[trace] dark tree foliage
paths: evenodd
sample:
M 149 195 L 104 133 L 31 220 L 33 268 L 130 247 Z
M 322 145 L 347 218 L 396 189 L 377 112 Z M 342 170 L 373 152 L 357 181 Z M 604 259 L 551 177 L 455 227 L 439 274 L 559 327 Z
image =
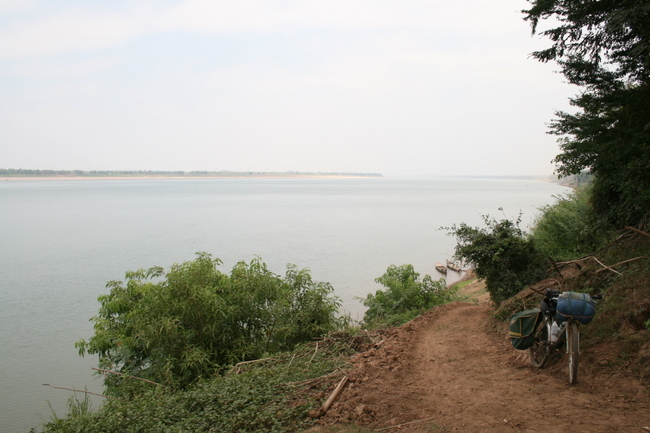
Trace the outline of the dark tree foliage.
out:
M 484 215 L 485 228 L 471 227 L 464 223 L 446 229 L 458 239 L 454 254 L 457 258 L 474 267 L 478 277 L 485 279 L 488 291 L 493 301 L 498 304 L 519 292 L 528 285 L 537 281 L 544 276 L 546 268 L 544 256 L 537 249 L 532 238 L 519 228 L 520 220 L 512 221 L 505 219 L 499 221 Z
M 582 87 L 580 94 L 569 101 L 577 108 L 576 113 L 558 112 L 550 125 L 551 133 L 559 136 L 561 152 L 554 160 L 559 176 L 566 176 L 588 170 L 594 175 L 593 204 L 596 211 L 618 226 L 637 222 L 650 208 L 650 112 L 650 3 L 645 0 L 528 0 L 533 7 L 523 11 L 525 20 L 530 21 L 534 34 L 544 20 L 556 20 L 557 26 L 538 32 L 551 40 L 552 46 L 532 55 L 542 62 L 556 61 L 569 83 Z

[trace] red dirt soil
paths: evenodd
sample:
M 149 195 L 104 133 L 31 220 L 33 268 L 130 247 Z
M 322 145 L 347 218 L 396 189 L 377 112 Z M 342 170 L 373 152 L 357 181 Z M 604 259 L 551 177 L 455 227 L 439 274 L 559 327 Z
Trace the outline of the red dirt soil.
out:
M 476 304 L 456 302 L 436 308 L 401 327 L 386 331 L 374 348 L 355 356 L 347 385 L 313 431 L 332 431 L 326 425 L 354 424 L 375 431 L 398 432 L 591 432 L 637 432 L 650 431 L 650 390 L 634 380 L 617 375 L 599 373 L 583 356 L 576 386 L 568 385 L 566 356 L 554 361 L 542 371 L 531 367 L 527 352 L 514 349 L 504 335 L 490 327 L 491 308 L 486 303 Z

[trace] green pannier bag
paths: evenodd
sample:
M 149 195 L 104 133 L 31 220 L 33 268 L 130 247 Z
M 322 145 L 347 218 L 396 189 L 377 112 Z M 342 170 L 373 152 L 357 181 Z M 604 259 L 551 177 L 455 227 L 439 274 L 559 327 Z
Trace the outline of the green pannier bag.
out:
M 538 308 L 524 311 L 515 314 L 511 317 L 509 327 L 509 333 L 513 347 L 520 350 L 525 350 L 531 347 L 534 343 L 534 335 L 533 333 L 540 317 L 541 310 Z

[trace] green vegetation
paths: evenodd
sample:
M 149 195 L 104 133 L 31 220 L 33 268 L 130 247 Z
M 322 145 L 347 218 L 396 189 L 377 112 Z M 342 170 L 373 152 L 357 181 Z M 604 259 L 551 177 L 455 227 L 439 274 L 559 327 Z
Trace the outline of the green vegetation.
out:
M 575 190 L 572 194 L 556 197 L 557 201 L 553 204 L 542 207 L 532 232 L 534 242 L 536 246 L 544 255 L 552 258 L 557 261 L 571 260 L 591 253 L 604 246 L 608 240 L 608 234 L 611 230 L 602 219 L 598 217 L 590 202 L 592 188 L 588 185 Z
M 650 237 L 631 231 L 618 232 L 617 240 L 598 250 L 597 258 L 588 257 L 558 266 L 560 273 L 551 268 L 548 279 L 539 282 L 500 304 L 494 314 L 496 320 L 507 321 L 513 313 L 538 306 L 545 289 L 550 288 L 565 291 L 575 291 L 603 295 L 603 299 L 597 303 L 596 316 L 590 324 L 581 327 L 581 349 L 585 349 L 585 357 L 595 368 L 618 373 L 622 371 L 647 383 L 650 379 L 650 351 L 650 331 L 646 325 L 650 320 L 650 265 Z M 613 267 L 611 271 L 605 265 Z
M 369 309 L 365 312 L 364 321 L 367 326 L 374 327 L 384 325 L 398 325 L 406 322 L 421 314 L 432 307 L 453 301 L 457 292 L 457 288 L 448 288 L 444 279 L 434 281 L 430 275 L 426 275 L 420 280 L 420 274 L 415 271 L 412 265 L 407 264 L 400 266 L 391 265 L 384 274 L 375 280 L 389 290 L 377 290 L 375 294 L 369 294 L 361 301 Z
M 43 427 L 43 433 L 121 432 L 282 432 L 303 431 L 313 422 L 308 413 L 319 408 L 333 384 L 342 377 L 354 350 L 365 345 L 364 336 L 335 331 L 349 327 L 349 318 L 337 316 L 338 303 L 329 284 L 312 281 L 309 272 L 289 265 L 284 277 L 271 273 L 259 258 L 237 264 L 228 275 L 219 271 L 220 260 L 200 252 L 194 260 L 174 265 L 166 272 L 160 267 L 127 272 L 125 281 L 109 281 L 110 293 L 100 296 L 100 313 L 93 318 L 95 333 L 89 340 L 76 343 L 81 354 L 98 354 L 104 373 L 107 401 L 93 412 L 88 398 L 78 399 L 76 395 L 69 400 L 67 417 L 54 416 Z M 411 318 L 431 307 L 454 299 L 455 289 L 448 289 L 443 280 L 434 281 L 427 274 L 422 280 L 411 265 L 392 266 L 377 281 L 389 289 L 367 297 L 371 308 L 367 318 L 371 324 L 397 323 L 398 319 Z
M 95 333 L 89 341 L 82 340 L 76 344 L 81 354 L 98 354 L 101 368 L 128 374 L 173 387 L 184 387 L 198 379 L 212 376 L 228 365 L 291 349 L 297 344 L 322 336 L 344 324 L 344 319 L 337 317 L 339 302 L 332 294 L 332 287 L 327 283 L 314 282 L 308 271 L 289 266 L 284 278 L 272 273 L 259 258 L 237 264 L 229 276 L 216 269 L 221 262 L 205 253 L 199 253 L 195 260 L 175 265 L 166 273 L 159 267 L 127 273 L 125 282 L 115 281 L 109 282 L 110 293 L 99 297 L 100 307 L 98 316 L 93 318 Z M 106 381 L 110 392 L 117 393 L 123 380 L 122 376 L 110 376 Z
M 242 431 L 279 432 L 303 431 L 309 424 L 308 411 L 317 407 L 323 392 L 347 361 L 351 346 L 334 342 L 315 347 L 304 344 L 346 325 L 346 320 L 337 316 L 338 303 L 329 284 L 313 282 L 308 271 L 289 267 L 284 278 L 270 272 L 260 259 L 238 264 L 229 275 L 216 270 L 221 261 L 201 252 L 196 260 L 173 266 L 168 273 L 158 268 L 127 273 L 125 282 L 109 282 L 110 294 L 103 296 L 92 339 L 76 343 L 81 354 L 99 354 L 101 367 L 159 383 L 151 384 L 126 376 L 108 375 L 105 380 L 110 399 L 94 413 L 86 400 L 71 399 L 67 418 L 52 417 L 43 432 L 238 432 Z M 599 250 L 601 260 L 578 260 L 548 282 L 554 288 L 604 294 L 596 319 L 583 329 L 585 350 L 590 345 L 610 345 L 615 361 L 612 367 L 650 381 L 650 297 L 648 293 L 650 244 L 648 236 L 630 231 L 610 244 L 613 229 L 640 222 L 646 235 L 649 224 L 642 219 L 650 210 L 650 84 L 650 4 L 645 0 L 621 2 L 561 0 L 529 0 L 532 8 L 523 11 L 535 34 L 540 23 L 548 19 L 554 26 L 540 33 L 551 40 L 552 47 L 532 54 L 541 62 L 556 61 L 569 82 L 582 88 L 571 101 L 576 113 L 557 112 L 550 131 L 559 137 L 561 152 L 555 159 L 559 176 L 577 175 L 580 182 L 593 177 L 592 186 L 580 189 L 543 208 L 530 235 L 520 229 L 520 219 L 513 221 L 484 217 L 485 227 L 471 227 L 463 223 L 446 229 L 457 238 L 456 257 L 473 266 L 479 278 L 484 278 L 493 301 L 500 304 L 495 316 L 504 318 L 523 307 L 539 303 L 540 293 L 519 291 L 543 278 L 550 264 L 548 260 L 573 260 Z M 403 323 L 433 306 L 454 300 L 456 289 L 415 272 L 412 265 L 391 266 L 376 281 L 385 287 L 361 301 L 368 309 L 364 318 L 367 326 Z M 186 175 L 182 172 L 71 172 L 0 169 L 3 176 L 38 175 Z M 602 263 L 625 265 L 625 272 L 603 267 Z M 205 175 L 211 172 L 193 172 L 188 175 Z
M 460 281 L 456 283 L 452 284 L 454 288 L 459 290 L 476 281 L 475 277 L 474 279 L 464 280 L 466 281 Z
M 550 127 L 551 133 L 559 137 L 561 152 L 555 159 L 558 173 L 562 176 L 581 173 L 585 169 L 594 175 L 592 202 L 597 213 L 619 228 L 626 224 L 636 224 L 650 209 L 650 178 L 647 174 L 647 168 L 650 164 L 650 38 L 650 5 L 646 0 L 610 1 L 542 0 L 529 0 L 531 8 L 524 11 L 524 19 L 530 22 L 534 34 L 542 21 L 548 21 L 551 27 L 539 33 L 552 41 L 549 48 L 533 53 L 534 57 L 543 62 L 555 61 L 569 83 L 580 87 L 579 95 L 569 100 L 577 109 L 576 113 L 558 112 Z
M 517 293 L 527 285 L 539 280 L 543 276 L 547 266 L 544 257 L 536 247 L 532 238 L 520 229 L 520 217 L 515 222 L 505 219 L 498 221 L 488 216 L 483 216 L 486 227 L 471 227 L 464 223 L 446 228 L 450 235 L 454 235 L 457 240 L 455 257 L 474 267 L 478 277 L 485 279 L 487 288 L 492 300 L 498 304 Z
M 618 355 L 620 361 L 632 354 L 649 347 L 650 337 L 645 323 L 650 319 L 650 290 L 648 290 L 650 279 L 650 246 L 650 237 L 627 233 L 624 238 L 612 244 L 599 254 L 600 261 L 608 265 L 624 262 L 628 262 L 616 268 L 619 273 L 601 270 L 602 266 L 594 262 L 582 269 L 572 288 L 579 290 L 585 288 L 590 292 L 604 294 L 604 300 L 598 304 L 596 319 L 584 330 L 586 344 L 613 342 L 619 346 Z M 645 359 L 645 378 L 650 380 L 650 365 Z
M 105 433 L 196 432 L 298 432 L 306 430 L 313 420 L 307 416 L 308 411 L 320 406 L 322 398 L 328 387 L 342 376 L 352 351 L 344 339 L 336 340 L 329 339 L 316 345 L 298 345 L 294 351 L 256 362 L 238 365 L 230 369 L 227 374 L 200 381 L 182 390 L 161 387 L 127 378 L 119 385 L 125 389 L 119 399 L 109 399 L 94 413 L 79 407 L 84 403 L 75 398 L 69 402 L 70 412 L 66 418 L 52 417 L 52 421 L 43 426 L 43 433 L 82 433 L 101 432 Z
M 570 260 L 591 253 L 609 243 L 613 229 L 640 222 L 650 210 L 650 176 L 646 175 L 650 162 L 650 36 L 650 6 L 646 0 L 633 0 L 626 2 L 605 2 L 566 0 L 529 0 L 531 8 L 523 11 L 524 19 L 530 22 L 534 35 L 542 22 L 549 21 L 550 27 L 539 33 L 550 40 L 551 46 L 532 55 L 541 62 L 556 61 L 569 83 L 580 87 L 579 95 L 569 100 L 577 109 L 575 113 L 557 112 L 549 131 L 558 136 L 562 152 L 554 159 L 559 176 L 574 176 L 578 184 L 591 179 L 591 184 L 566 197 L 560 197 L 556 204 L 543 208 L 531 235 L 524 233 L 519 227 L 519 221 L 497 220 L 485 216 L 485 228 L 475 228 L 462 224 L 449 229 L 457 238 L 456 256 L 474 266 L 479 277 L 486 278 L 487 288 L 496 304 L 502 302 L 542 276 L 548 265 L 548 256 L 554 260 Z

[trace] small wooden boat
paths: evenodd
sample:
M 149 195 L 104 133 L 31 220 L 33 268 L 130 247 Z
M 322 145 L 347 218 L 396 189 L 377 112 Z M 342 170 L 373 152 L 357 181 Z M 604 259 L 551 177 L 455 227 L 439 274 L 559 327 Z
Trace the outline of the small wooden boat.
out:
M 446 262 L 446 267 L 458 273 L 460 273 L 462 272 L 462 268 L 454 263 L 448 260 Z
M 448 273 L 447 272 L 447 270 L 446 266 L 441 263 L 437 262 L 436 261 L 435 266 L 436 270 L 441 273 L 444 274 Z

